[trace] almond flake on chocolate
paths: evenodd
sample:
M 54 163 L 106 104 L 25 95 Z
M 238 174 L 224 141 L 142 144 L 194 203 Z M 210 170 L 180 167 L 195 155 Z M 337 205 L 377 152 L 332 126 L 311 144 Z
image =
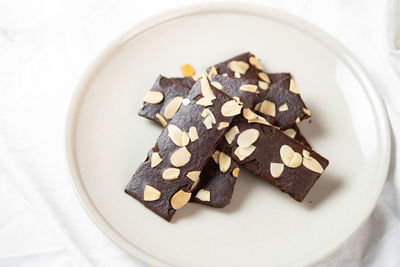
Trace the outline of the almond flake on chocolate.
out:
M 267 115 L 271 115 L 269 116 L 275 117 L 275 103 L 267 100 L 264 100 L 262 103 L 259 111 L 264 114 Z
M 233 72 L 241 74 L 245 74 L 247 71 L 249 67 L 249 64 L 243 61 L 231 61 L 229 64 L 230 68 Z
M 300 94 L 299 90 L 297 88 L 295 83 L 293 79 L 291 79 L 290 82 L 289 91 L 290 91 L 296 94 Z
M 266 73 L 262 72 L 260 72 L 259 74 L 258 72 L 258 77 L 265 82 L 269 84 L 271 83 L 269 77 Z
M 196 101 L 196 104 L 199 105 L 205 106 L 205 107 L 213 105 L 211 100 L 209 98 L 205 97 L 201 97 L 200 99 Z
M 220 122 L 217 128 L 219 130 L 221 130 L 225 128 L 229 127 L 230 124 L 227 122 Z
M 196 195 L 196 198 L 200 200 L 205 202 L 209 202 L 210 200 L 210 191 L 204 189 L 200 189 Z
M 275 178 L 279 178 L 282 173 L 284 169 L 284 164 L 280 163 L 275 163 L 271 162 L 270 167 L 271 176 Z
M 164 111 L 164 117 L 167 119 L 171 119 L 179 109 L 182 103 L 182 100 L 183 98 L 179 96 L 176 96 L 168 103 Z
M 311 112 L 307 109 L 303 107 L 302 109 L 305 114 L 309 116 L 311 116 Z
M 170 201 L 172 208 L 176 210 L 181 208 L 185 205 L 187 204 L 190 199 L 191 195 L 191 193 L 186 192 L 182 190 L 180 190 L 174 194 Z
M 247 147 L 253 144 L 258 139 L 259 135 L 259 131 L 256 129 L 248 129 L 239 134 L 239 135 L 237 139 L 237 144 L 242 147 Z
M 258 86 L 263 90 L 267 90 L 269 87 L 269 83 L 262 81 L 258 81 Z
M 158 91 L 153 91 L 151 90 L 147 92 L 144 98 L 144 102 L 145 102 L 153 104 L 159 103 L 163 100 L 163 96 L 164 97 L 162 93 Z
M 291 147 L 287 145 L 283 145 L 280 150 L 280 155 L 283 162 L 286 166 L 291 168 L 295 168 L 301 165 L 302 161 L 302 157 L 300 153 L 295 152 Z
M 143 197 L 144 201 L 154 201 L 159 199 L 161 195 L 161 192 L 155 188 L 151 186 L 147 185 L 146 185 L 144 189 Z
M 234 140 L 236 135 L 239 134 L 239 130 L 237 126 L 235 126 L 233 127 L 224 134 L 225 138 L 228 143 L 228 144 L 232 144 L 233 140 Z
M 288 106 L 287 103 L 282 104 L 281 106 L 279 106 L 278 110 L 279 112 L 283 112 L 288 110 Z
M 231 164 L 231 158 L 229 156 L 222 152 L 220 152 L 219 157 L 219 167 L 221 172 L 224 173 L 228 170 Z
M 201 173 L 201 171 L 192 171 L 188 172 L 186 176 L 191 180 L 194 182 L 198 181 Z
M 168 123 L 161 114 L 157 113 L 156 116 L 156 117 L 160 122 L 164 128 L 166 127 Z
M 238 157 L 240 161 L 242 161 L 253 153 L 256 148 L 255 146 L 251 145 L 247 147 L 242 147 L 238 146 L 235 151 L 234 154 Z
M 212 156 L 216 164 L 219 164 L 219 156 L 221 152 L 217 150 L 216 149 Z
M 177 150 L 171 155 L 170 160 L 171 164 L 175 167 L 181 167 L 185 165 L 189 162 L 191 157 L 191 153 L 188 151 L 186 147 L 182 147 Z
M 261 70 L 263 70 L 263 66 L 261 64 L 258 60 L 258 59 L 253 56 L 252 55 L 249 59 L 249 63 L 255 67 L 259 70 L 263 71 Z
M 211 85 L 220 90 L 222 90 L 222 84 L 216 81 L 213 81 L 212 83 L 211 81 Z
M 169 168 L 165 170 L 164 171 L 162 174 L 162 178 L 165 180 L 173 180 L 178 178 L 180 173 L 180 170 L 177 168 Z
M 178 146 L 183 147 L 189 144 L 189 137 L 187 133 L 182 131 L 180 128 L 174 125 L 170 124 L 168 126 L 168 135 L 173 142 Z
M 191 142 L 193 142 L 197 140 L 198 138 L 199 140 L 199 138 L 196 127 L 193 126 L 189 128 L 189 132 L 188 134 L 190 138 Z
M 211 100 L 214 100 L 216 98 L 210 86 L 208 79 L 206 77 L 202 77 L 200 81 L 201 88 L 201 92 L 203 96 Z
M 236 115 L 240 114 L 242 107 L 234 100 L 230 100 L 228 101 L 222 105 L 221 110 L 222 115 L 226 117 L 236 116 Z
M 158 164 L 162 162 L 162 158 L 160 156 L 158 152 L 153 152 L 151 158 L 151 168 L 153 168 L 157 166 Z
M 257 87 L 256 85 L 246 84 L 241 86 L 240 86 L 239 90 L 240 88 L 240 90 L 254 93 L 257 91 Z
M 233 169 L 232 174 L 235 178 L 237 178 L 239 174 L 240 169 L 238 168 L 240 167 L 237 167 Z
M 283 132 L 283 133 L 292 138 L 293 138 L 295 137 L 297 133 L 294 129 L 290 128 L 284 131 Z

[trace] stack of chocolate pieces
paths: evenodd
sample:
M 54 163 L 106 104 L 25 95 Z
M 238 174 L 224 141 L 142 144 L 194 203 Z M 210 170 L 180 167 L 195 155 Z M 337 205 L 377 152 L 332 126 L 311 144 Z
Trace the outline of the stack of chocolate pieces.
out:
M 224 207 L 230 203 L 239 170 L 242 166 L 296 200 L 301 202 L 326 168 L 329 162 L 312 148 L 300 131 L 296 124 L 305 119 L 309 118 L 311 114 L 304 103 L 290 73 L 266 73 L 257 58 L 252 53 L 244 53 L 208 68 L 207 75 L 195 75 L 183 78 L 168 78 L 159 76 L 151 89 L 147 93 L 139 112 L 140 116 L 157 122 L 164 127 L 154 146 L 140 165 L 126 187 L 125 192 L 138 200 L 145 206 L 169 222 L 176 211 L 186 205 L 189 201 L 220 208 Z

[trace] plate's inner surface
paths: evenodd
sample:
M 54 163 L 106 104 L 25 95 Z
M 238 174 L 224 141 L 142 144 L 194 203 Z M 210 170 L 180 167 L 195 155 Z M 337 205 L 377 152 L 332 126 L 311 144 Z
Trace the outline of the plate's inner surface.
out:
M 75 147 L 78 167 L 85 187 L 95 206 L 110 225 L 132 244 L 159 259 L 175 265 L 185 266 L 189 263 L 193 266 L 219 265 L 232 266 L 267 265 L 303 263 L 316 258 L 338 244 L 349 235 L 360 222 L 371 202 L 370 192 L 375 185 L 376 172 L 380 151 L 376 119 L 361 84 L 346 64 L 323 43 L 290 25 L 271 19 L 236 13 L 210 13 L 183 17 L 160 25 L 147 31 L 123 44 L 95 77 L 83 98 L 78 115 L 75 136 Z M 330 165 L 304 201 L 298 203 L 260 179 L 243 170 L 240 174 L 231 204 L 223 209 L 214 209 L 194 204 L 190 204 L 178 211 L 172 223 L 168 223 L 143 207 L 140 203 L 123 192 L 125 186 L 148 150 L 152 147 L 161 130 L 157 125 L 137 116 L 137 111 L 144 95 L 158 75 L 178 76 L 180 64 L 191 63 L 199 74 L 208 66 L 247 50 L 259 57 L 268 72 L 292 72 L 305 101 L 312 113 L 312 123 L 305 121 L 299 126 L 315 149 L 330 160 Z

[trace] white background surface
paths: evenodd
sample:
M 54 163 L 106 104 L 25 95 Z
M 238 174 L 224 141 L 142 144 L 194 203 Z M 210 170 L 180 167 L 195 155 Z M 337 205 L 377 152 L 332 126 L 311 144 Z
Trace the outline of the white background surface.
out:
M 100 232 L 85 213 L 74 194 L 66 170 L 63 151 L 65 117 L 70 97 L 79 78 L 89 63 L 108 43 L 126 29 L 143 19 L 164 10 L 199 1 L 77 1 L 0 1 L 0 124 L 0 257 L 0 266 L 142 266 L 139 262 L 117 247 Z M 333 35 L 353 52 L 365 67 L 377 86 L 387 106 L 393 132 L 392 164 L 387 184 L 375 210 L 368 222 L 338 251 L 318 266 L 400 266 L 400 226 L 399 222 L 400 212 L 398 195 L 400 191 L 399 170 L 395 162 L 400 158 L 396 148 L 399 139 L 400 123 L 400 81 L 397 75 L 400 71 L 400 40 L 399 21 L 389 15 L 400 15 L 400 9 L 395 9 L 396 1 L 389 1 L 390 9 L 384 1 L 306 1 L 254 1 L 285 10 L 314 23 Z

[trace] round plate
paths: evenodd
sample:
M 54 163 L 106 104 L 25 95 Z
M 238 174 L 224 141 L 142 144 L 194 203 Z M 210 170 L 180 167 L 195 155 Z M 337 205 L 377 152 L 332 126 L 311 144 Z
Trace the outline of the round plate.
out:
M 96 224 L 115 242 L 134 256 L 152 265 L 197 266 L 299 266 L 313 263 L 333 252 L 363 223 L 372 211 L 386 178 L 390 156 L 390 143 L 387 119 L 383 105 L 366 73 L 345 48 L 330 36 L 309 23 L 286 13 L 260 6 L 228 3 L 191 6 L 161 14 L 131 29 L 107 48 L 85 73 L 72 100 L 66 128 L 66 153 L 73 183 L 83 205 Z M 312 124 L 306 121 L 299 125 L 312 145 L 330 161 L 330 165 L 302 203 L 297 202 L 262 180 L 245 171 L 240 174 L 231 204 L 223 209 L 215 209 L 195 204 L 189 204 L 177 212 L 172 223 L 168 223 L 142 206 L 139 202 L 124 193 L 124 188 L 137 167 L 156 140 L 161 130 L 159 126 L 136 115 L 143 97 L 158 75 L 179 76 L 179 66 L 184 63 L 191 63 L 199 73 L 209 66 L 245 51 L 251 51 L 261 60 L 268 72 L 292 72 L 305 101 L 312 113 Z

